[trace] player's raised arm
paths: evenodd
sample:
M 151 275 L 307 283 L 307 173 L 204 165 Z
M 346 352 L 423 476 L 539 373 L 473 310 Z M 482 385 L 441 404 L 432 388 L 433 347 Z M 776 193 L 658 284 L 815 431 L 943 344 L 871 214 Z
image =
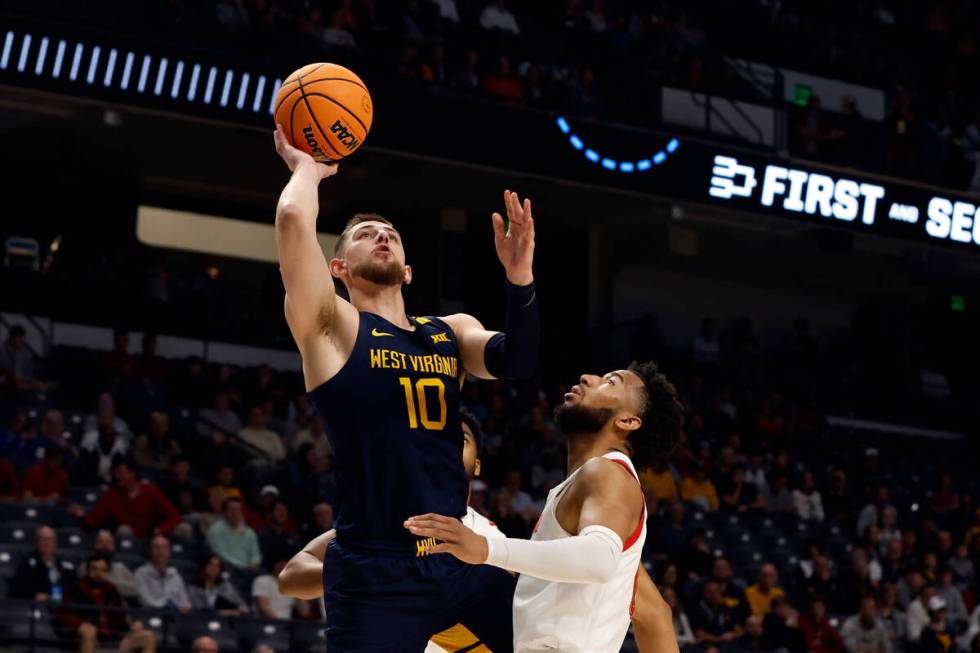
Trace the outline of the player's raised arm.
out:
M 507 308 L 504 332 L 489 331 L 475 318 L 466 314 L 451 315 L 444 319 L 456 333 L 464 370 L 480 378 L 527 378 L 534 374 L 538 366 L 540 330 L 540 319 L 532 269 L 535 233 L 531 202 L 526 198 L 522 204 L 517 193 L 508 190 L 503 193 L 508 220 L 507 228 L 500 213 L 493 213 L 492 219 L 496 252 L 507 276 Z
M 318 186 L 321 180 L 336 173 L 338 166 L 318 163 L 310 156 L 289 144 L 282 126 L 278 126 L 275 135 L 276 149 L 293 175 L 281 193 L 276 212 L 276 234 L 280 268 L 286 292 L 285 313 L 291 332 L 301 351 L 314 335 L 329 333 L 337 316 L 339 302 L 327 262 L 317 240 L 316 224 L 318 213 Z
M 299 552 L 290 559 L 277 578 L 279 592 L 285 596 L 307 600 L 319 598 L 323 595 L 323 562 L 326 550 L 330 542 L 336 538 L 336 529 L 331 529 L 311 541 Z

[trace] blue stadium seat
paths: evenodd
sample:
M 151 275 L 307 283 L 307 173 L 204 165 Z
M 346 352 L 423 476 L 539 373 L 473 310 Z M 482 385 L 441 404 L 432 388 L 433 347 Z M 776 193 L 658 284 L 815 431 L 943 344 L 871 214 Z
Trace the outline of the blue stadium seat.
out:
M 176 649 L 180 645 L 177 636 L 176 622 L 184 618 L 181 616 L 163 616 L 160 610 L 136 609 L 129 609 L 126 614 L 131 621 L 139 621 L 145 628 L 154 632 L 157 640 L 157 649 L 161 650 L 165 648 Z
M 237 639 L 233 622 L 227 618 L 214 615 L 190 612 L 173 622 L 176 637 L 182 647 L 188 650 L 194 639 L 206 635 L 216 640 L 221 650 L 237 650 Z

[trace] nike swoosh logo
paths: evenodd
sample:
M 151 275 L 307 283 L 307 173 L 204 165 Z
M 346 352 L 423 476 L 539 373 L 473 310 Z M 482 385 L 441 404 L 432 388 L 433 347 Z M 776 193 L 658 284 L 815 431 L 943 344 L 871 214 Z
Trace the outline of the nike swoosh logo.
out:
M 389 336 L 393 337 L 395 335 L 391 333 L 381 332 L 376 328 L 374 328 L 371 333 L 372 336 L 380 337 L 383 336 Z

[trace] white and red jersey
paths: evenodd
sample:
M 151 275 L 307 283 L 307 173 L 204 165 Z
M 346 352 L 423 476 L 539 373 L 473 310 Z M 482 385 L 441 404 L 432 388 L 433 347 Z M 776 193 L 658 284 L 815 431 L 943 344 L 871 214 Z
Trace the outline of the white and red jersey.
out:
M 635 530 L 625 543 L 623 553 L 613 577 L 605 583 L 565 583 L 548 581 L 522 574 L 517 583 L 513 608 L 515 653 L 546 651 L 556 651 L 576 653 L 617 653 L 621 648 L 630 624 L 637 575 L 646 534 L 646 511 L 645 506 Z M 532 541 L 542 541 L 571 537 L 559 524 L 555 511 L 559 499 L 575 478 L 578 470 L 549 492 L 543 512 L 532 536 Z M 639 481 L 636 471 L 628 457 L 620 452 L 611 452 L 602 456 L 622 465 Z

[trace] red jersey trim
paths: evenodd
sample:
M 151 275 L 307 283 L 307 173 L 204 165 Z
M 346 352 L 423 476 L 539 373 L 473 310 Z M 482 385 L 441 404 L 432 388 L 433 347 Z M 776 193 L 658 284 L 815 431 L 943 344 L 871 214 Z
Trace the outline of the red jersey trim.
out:
M 627 550 L 637 542 L 642 533 L 642 530 L 645 524 L 647 516 L 645 502 L 644 500 L 644 509 L 637 527 L 624 544 L 623 551 Z M 623 460 L 616 458 L 607 458 L 610 460 L 621 465 L 639 482 L 639 480 L 637 476 L 630 466 Z

